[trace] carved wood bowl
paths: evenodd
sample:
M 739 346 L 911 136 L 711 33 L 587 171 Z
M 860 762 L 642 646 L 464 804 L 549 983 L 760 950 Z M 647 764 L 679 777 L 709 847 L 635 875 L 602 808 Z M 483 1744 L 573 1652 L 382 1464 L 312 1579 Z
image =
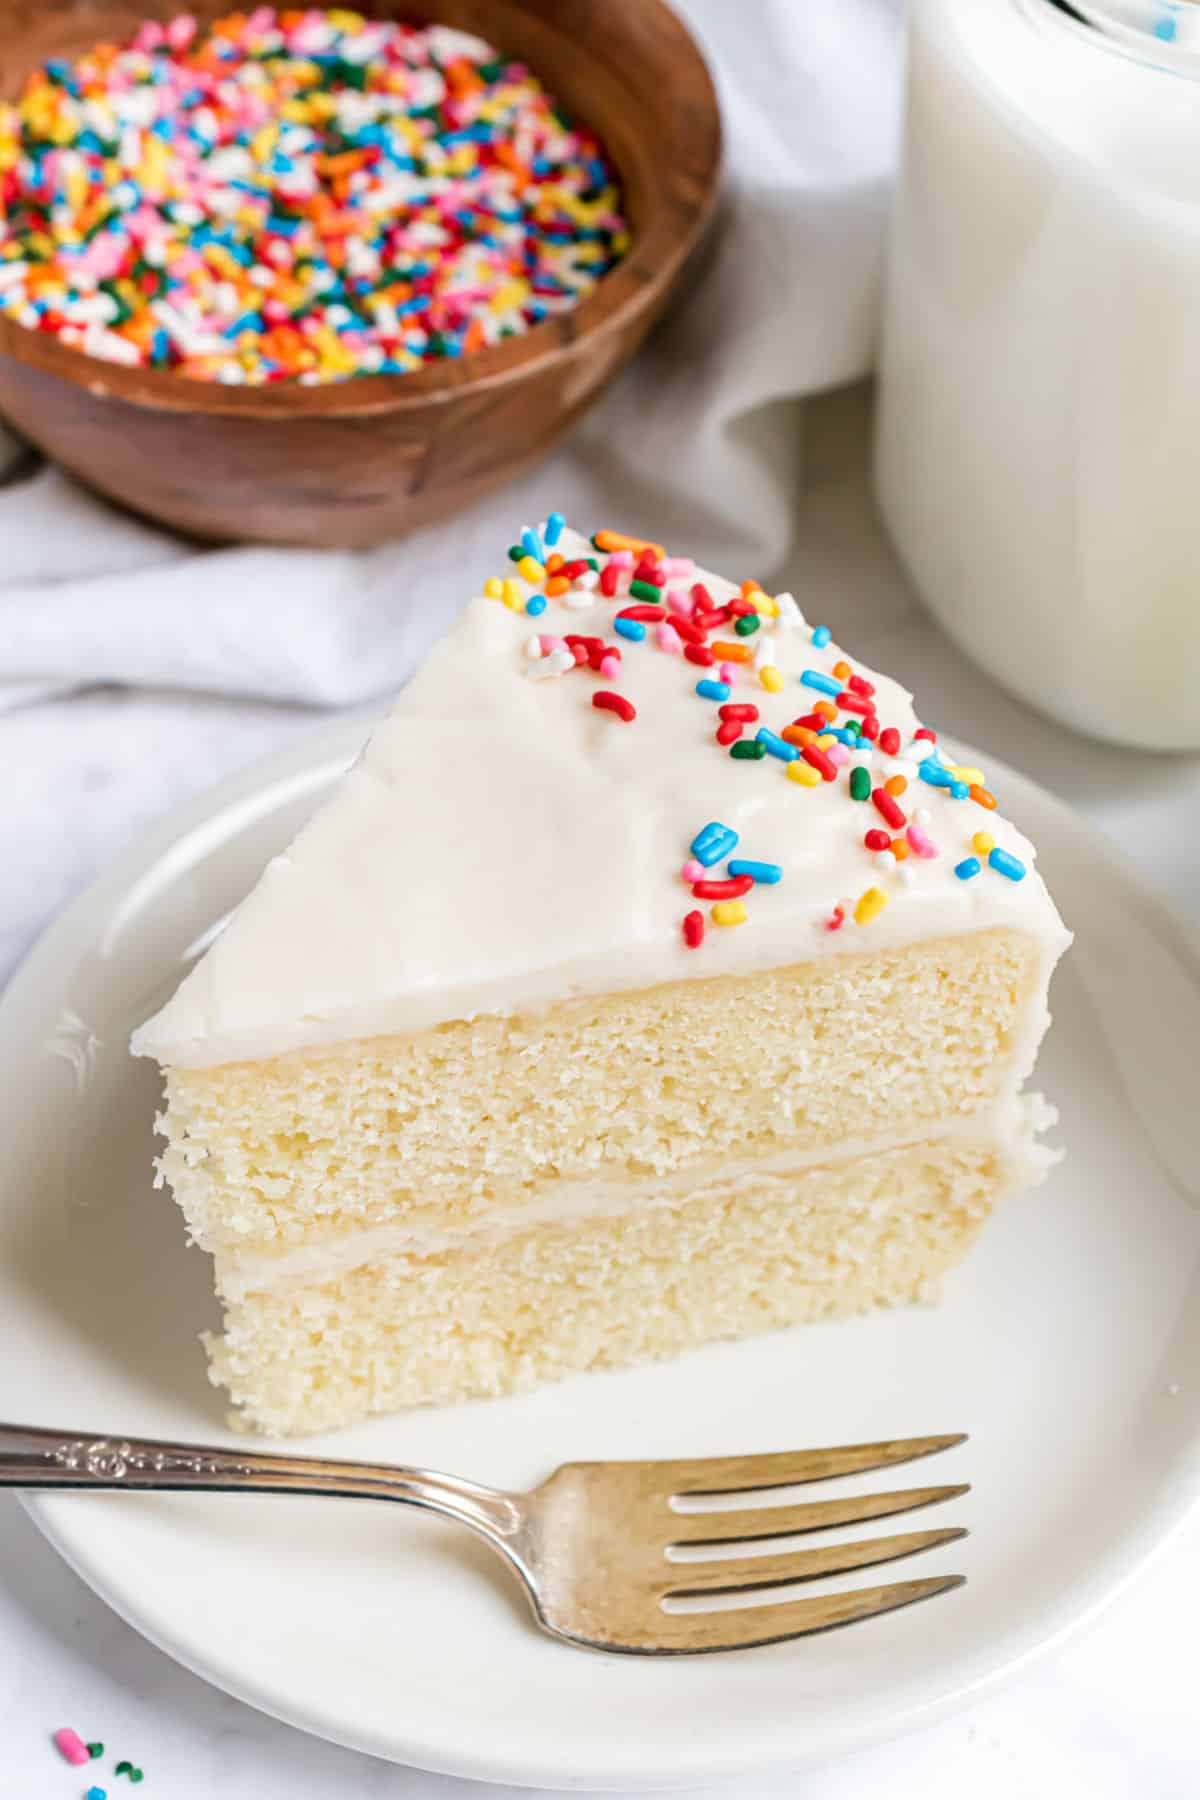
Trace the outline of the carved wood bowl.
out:
M 361 9 L 375 16 L 430 17 L 477 33 L 527 63 L 602 139 L 619 172 L 634 240 L 627 255 L 578 306 L 494 347 L 401 375 L 370 376 L 321 387 L 288 383 L 242 389 L 101 361 L 6 319 L 0 319 L 0 412 L 47 454 L 115 502 L 199 538 L 311 545 L 369 545 L 455 511 L 524 470 L 554 445 L 634 353 L 676 286 L 713 210 L 719 174 L 720 118 L 712 82 L 696 44 L 664 0 L 422 0 L 382 0 Z M 50 55 L 75 56 L 99 40 L 124 40 L 144 17 L 168 18 L 182 9 L 181 0 L 145 0 L 134 8 L 76 0 L 0 1 L 0 94 L 14 98 L 27 72 Z M 229 11 L 230 0 L 192 0 L 187 8 L 203 20 Z

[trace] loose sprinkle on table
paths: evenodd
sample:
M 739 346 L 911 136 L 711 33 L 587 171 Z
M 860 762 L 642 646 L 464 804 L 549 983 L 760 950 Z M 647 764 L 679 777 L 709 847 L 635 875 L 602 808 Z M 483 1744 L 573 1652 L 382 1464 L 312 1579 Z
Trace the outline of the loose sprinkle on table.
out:
M 85 1764 L 90 1760 L 90 1749 L 72 1728 L 65 1727 L 57 1730 L 54 1734 L 53 1740 L 60 1753 L 68 1763 L 78 1766 Z
M 15 104 L 0 104 L 0 311 L 99 358 L 229 384 L 320 383 L 380 372 L 398 374 L 497 343 L 575 305 L 624 254 L 630 242 L 616 177 L 595 134 L 568 116 L 522 63 L 455 29 L 368 19 L 356 12 L 257 8 L 218 19 L 203 33 L 189 17 L 145 22 L 121 47 L 101 43 L 72 62 L 57 57 L 28 77 Z

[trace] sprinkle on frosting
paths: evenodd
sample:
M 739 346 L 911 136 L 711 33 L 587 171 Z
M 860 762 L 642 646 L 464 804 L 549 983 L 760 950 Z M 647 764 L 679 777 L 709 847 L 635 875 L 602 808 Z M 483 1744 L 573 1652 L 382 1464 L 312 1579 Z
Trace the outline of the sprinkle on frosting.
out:
M 903 886 L 917 879 L 913 863 L 933 863 L 941 854 L 927 806 L 908 811 L 900 804 L 914 775 L 951 801 L 971 800 L 991 812 L 997 806 L 980 769 L 943 761 L 933 729 L 917 725 L 907 743 L 899 726 L 879 719 L 876 685 L 838 652 L 828 667 L 805 667 L 797 685 L 816 698 L 807 713 L 767 723 L 759 710 L 787 690 L 786 676 L 771 662 L 756 670 L 751 642 L 767 617 L 790 628 L 805 621 L 791 594 L 773 598 L 751 579 L 723 604 L 694 575 L 693 559 L 668 555 L 662 545 L 615 530 L 598 530 L 589 541 L 599 556 L 569 561 L 549 550 L 563 535 L 562 514 L 552 514 L 543 528 L 524 527 L 508 553 L 522 580 L 536 589 L 522 604 L 557 599 L 569 608 L 585 578 L 587 605 L 601 598 L 616 603 L 611 628 L 637 655 L 684 652 L 688 664 L 719 669 L 691 682 L 696 696 L 717 706 L 716 746 L 739 762 L 782 762 L 786 777 L 805 788 L 837 782 L 844 767 L 849 771 L 840 790 L 851 803 L 871 802 L 883 825 L 866 829 L 862 848 L 879 872 Z M 725 877 L 705 873 L 730 856 L 738 834 L 719 821 L 711 821 L 694 836 L 682 873 L 695 898 L 711 901 L 713 923 L 727 926 L 745 923 L 754 888 L 781 882 L 785 864 L 744 859 L 729 860 Z M 621 653 L 599 636 L 537 639 L 538 658 L 525 671 L 536 679 L 588 668 L 616 681 Z M 953 868 L 960 882 L 972 879 L 987 866 L 1007 881 L 1020 882 L 1026 871 L 1021 859 L 997 844 L 991 832 L 967 832 L 974 853 Z M 886 888 L 873 884 L 820 919 L 823 930 L 840 930 L 849 916 L 861 927 L 877 919 L 889 901 Z M 631 724 L 638 716 L 632 703 L 613 689 L 592 692 L 591 705 Z M 682 920 L 683 941 L 691 949 L 704 942 L 704 916 L 693 910 Z M 484 583 L 484 596 L 505 599 L 513 578 Z M 828 650 L 832 638 L 827 627 L 809 633 L 813 649 Z M 753 683 L 756 700 L 732 698 L 742 682 Z M 732 625 L 738 641 L 714 635 Z
M 526 66 L 460 30 L 371 19 L 349 10 L 282 10 L 263 5 L 219 19 L 201 33 L 192 17 L 145 21 L 123 45 L 99 44 L 73 61 L 55 57 L 28 77 L 15 103 L 0 105 L 0 310 L 18 322 L 106 360 L 230 384 L 321 383 L 372 373 L 401 373 L 495 344 L 575 305 L 625 253 L 629 240 L 616 178 L 596 135 L 567 115 Z M 556 513 L 525 548 L 539 565 L 558 542 L 566 522 Z

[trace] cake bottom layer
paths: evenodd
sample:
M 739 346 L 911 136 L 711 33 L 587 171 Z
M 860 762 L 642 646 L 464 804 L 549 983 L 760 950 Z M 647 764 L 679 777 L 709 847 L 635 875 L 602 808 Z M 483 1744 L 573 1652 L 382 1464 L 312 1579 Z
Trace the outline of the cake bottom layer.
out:
M 621 1366 L 675 1354 L 703 1343 L 935 1296 L 942 1276 L 962 1258 L 1000 1195 L 1037 1179 L 1042 1157 L 1028 1141 L 1008 1144 L 943 1138 L 797 1171 L 793 1179 L 750 1173 L 682 1204 L 536 1226 L 499 1239 L 479 1237 L 429 1255 L 393 1254 L 334 1277 L 244 1294 L 227 1306 L 224 1333 L 207 1339 L 213 1382 L 227 1388 L 239 1411 L 236 1423 L 276 1436 L 344 1427 L 375 1413 L 519 1391 L 583 1370 Z

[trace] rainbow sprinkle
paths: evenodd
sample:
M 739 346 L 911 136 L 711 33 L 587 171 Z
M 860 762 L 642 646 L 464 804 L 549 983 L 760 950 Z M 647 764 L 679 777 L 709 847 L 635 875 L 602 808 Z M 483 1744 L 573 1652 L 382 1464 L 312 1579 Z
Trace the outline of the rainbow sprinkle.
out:
M 15 104 L 0 104 L 0 311 L 100 359 L 230 384 L 321 383 L 374 373 L 401 373 L 498 343 L 576 304 L 623 255 L 630 244 L 616 177 L 596 136 L 566 114 L 525 66 L 457 29 L 373 21 L 351 11 L 280 11 L 265 6 L 217 20 L 203 35 L 191 17 L 145 22 L 124 46 L 99 44 L 72 63 L 55 58 L 29 76 Z M 555 514 L 530 552 L 541 562 L 564 528 Z
M 555 512 L 541 529 L 526 527 L 508 553 L 522 579 L 493 577 L 484 583 L 484 596 L 527 611 L 553 597 L 568 609 L 613 601 L 612 630 L 637 654 L 684 655 L 680 675 L 691 666 L 717 671 L 689 681 L 697 697 L 717 704 L 716 745 L 739 762 L 782 766 L 787 779 L 810 790 L 828 784 L 850 804 L 870 803 L 878 822 L 863 832 L 862 849 L 876 870 L 902 888 L 918 880 L 917 865 L 940 859 L 943 846 L 930 835 L 931 812 L 913 804 L 925 786 L 940 791 L 939 805 L 971 801 L 988 813 L 997 807 L 981 769 L 944 762 L 933 730 L 917 725 L 907 742 L 899 727 L 880 720 L 875 685 L 835 650 L 831 669 L 804 668 L 774 726 L 760 721 L 760 709 L 789 685 L 772 663 L 757 668 L 749 643 L 763 619 L 777 619 L 789 629 L 806 624 L 791 595 L 770 596 L 750 580 L 722 604 L 693 576 L 693 559 L 669 556 L 660 544 L 607 529 L 590 539 L 597 556 L 567 558 L 557 550 L 566 522 Z M 739 834 L 718 820 L 710 820 L 692 839 L 682 872 L 694 899 L 711 901 L 711 923 L 728 927 L 747 922 L 754 889 L 778 885 L 786 872 L 782 863 L 732 857 Z M 588 669 L 610 682 L 620 681 L 621 651 L 601 635 L 569 634 L 526 640 L 525 673 L 535 681 Z M 955 864 L 952 872 L 964 883 L 989 870 L 1017 883 L 1027 873 L 1023 860 L 997 844 L 991 832 L 967 826 L 972 854 Z M 888 890 L 874 882 L 822 915 L 816 924 L 826 931 L 869 926 L 889 904 Z M 591 692 L 591 705 L 633 725 L 638 713 L 625 696 L 608 688 Z M 697 950 L 706 940 L 705 915 L 693 909 L 680 921 L 683 944 Z M 826 626 L 808 634 L 815 649 L 827 648 L 832 639 Z M 755 700 L 731 698 L 738 683 L 751 684 Z M 535 588 L 527 600 L 520 599 L 521 581 Z M 786 720 L 796 703 L 811 709 Z M 740 642 L 716 635 L 732 627 Z M 726 875 L 707 873 L 726 860 Z M 778 680 L 759 681 L 767 668 Z M 753 616 L 755 628 L 739 629 Z

